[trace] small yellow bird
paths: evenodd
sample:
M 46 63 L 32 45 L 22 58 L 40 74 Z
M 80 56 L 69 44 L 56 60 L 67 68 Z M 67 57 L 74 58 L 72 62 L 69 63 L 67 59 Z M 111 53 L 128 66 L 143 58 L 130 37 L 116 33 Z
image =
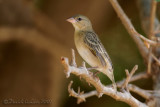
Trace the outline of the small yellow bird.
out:
M 114 89 L 116 89 L 116 84 L 114 78 L 112 63 L 104 47 L 99 39 L 97 35 L 94 31 L 92 27 L 92 25 L 89 19 L 86 17 L 82 15 L 76 15 L 66 20 L 71 23 L 72 23 L 75 29 L 74 38 L 75 44 L 78 51 L 81 56 L 87 63 L 93 67 L 94 67 L 99 71 L 103 73 L 108 76 L 111 81 L 112 81 Z

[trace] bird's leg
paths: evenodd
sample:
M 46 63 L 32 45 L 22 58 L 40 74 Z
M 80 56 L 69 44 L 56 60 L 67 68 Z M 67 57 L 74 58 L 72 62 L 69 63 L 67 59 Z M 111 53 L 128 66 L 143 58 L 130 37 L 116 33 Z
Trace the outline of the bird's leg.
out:
M 95 71 L 97 72 L 93 73 L 93 77 L 98 78 L 98 79 L 100 78 L 96 75 L 100 73 L 100 71 Z

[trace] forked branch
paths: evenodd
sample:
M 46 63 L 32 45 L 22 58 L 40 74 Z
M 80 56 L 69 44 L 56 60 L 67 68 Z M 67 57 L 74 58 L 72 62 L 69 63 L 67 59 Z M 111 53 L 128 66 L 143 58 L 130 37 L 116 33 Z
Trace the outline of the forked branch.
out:
M 116 91 L 110 86 L 107 86 L 103 85 L 99 79 L 100 78 L 95 77 L 92 72 L 90 72 L 83 64 L 83 67 L 79 67 L 79 68 L 73 65 L 72 66 L 72 61 L 70 65 L 68 59 L 69 58 L 64 57 L 63 58 L 62 56 L 61 61 L 64 66 L 65 70 L 65 72 L 68 78 L 71 75 L 69 74 L 73 74 L 82 78 L 86 80 L 86 82 L 93 85 L 96 89 L 96 91 L 92 91 L 88 93 L 86 93 L 78 91 L 78 93 L 77 93 L 72 89 L 71 88 L 72 82 L 69 84 L 68 89 L 69 92 L 71 96 L 78 98 L 78 103 L 85 101 L 86 101 L 85 98 L 92 97 L 90 96 L 97 95 L 99 97 L 100 97 L 104 94 L 110 96 L 115 99 L 119 101 L 121 101 L 125 102 L 131 106 L 134 107 L 140 106 L 141 107 L 149 107 L 146 104 L 139 101 L 135 98 L 128 92 L 126 91 L 122 92 Z M 74 50 L 73 52 L 72 50 L 72 58 L 75 58 Z M 132 76 L 131 74 L 130 77 L 125 81 L 129 81 Z M 136 70 L 137 66 L 135 66 L 135 68 L 133 70 Z M 76 59 L 72 59 L 73 62 Z M 134 73 L 132 70 L 132 75 Z M 126 86 L 128 87 L 130 85 Z M 128 82 L 126 83 L 128 84 Z M 130 89 L 129 87 L 128 89 Z
M 124 88 L 128 90 L 127 87 L 128 84 L 131 78 L 135 72 L 138 68 L 138 65 L 135 65 L 130 74 L 129 72 L 126 68 L 126 71 L 125 69 L 126 75 L 127 76 L 125 81 L 124 82 L 122 86 L 122 89 L 124 89 Z

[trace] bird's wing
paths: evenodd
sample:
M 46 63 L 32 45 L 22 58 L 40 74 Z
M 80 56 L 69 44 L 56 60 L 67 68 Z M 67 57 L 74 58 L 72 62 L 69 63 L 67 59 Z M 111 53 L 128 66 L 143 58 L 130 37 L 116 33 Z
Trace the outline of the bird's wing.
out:
M 103 66 L 106 66 L 107 65 L 106 60 L 106 58 L 109 62 L 110 61 L 112 67 L 112 63 L 109 56 L 106 51 L 104 47 L 101 43 L 97 35 L 93 32 L 85 32 L 85 36 L 84 41 L 87 46 L 94 55 L 97 56 Z

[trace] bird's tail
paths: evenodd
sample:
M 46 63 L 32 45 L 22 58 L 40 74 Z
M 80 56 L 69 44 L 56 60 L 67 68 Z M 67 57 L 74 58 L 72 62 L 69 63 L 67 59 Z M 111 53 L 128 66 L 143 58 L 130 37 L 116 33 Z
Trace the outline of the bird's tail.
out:
M 113 87 L 117 92 L 117 86 L 114 78 L 114 74 L 112 74 L 112 79 L 111 79 Z
M 117 90 L 117 86 L 115 82 L 113 70 L 109 70 L 106 72 L 107 71 L 102 72 L 107 75 L 112 82 L 113 87 L 116 91 Z

